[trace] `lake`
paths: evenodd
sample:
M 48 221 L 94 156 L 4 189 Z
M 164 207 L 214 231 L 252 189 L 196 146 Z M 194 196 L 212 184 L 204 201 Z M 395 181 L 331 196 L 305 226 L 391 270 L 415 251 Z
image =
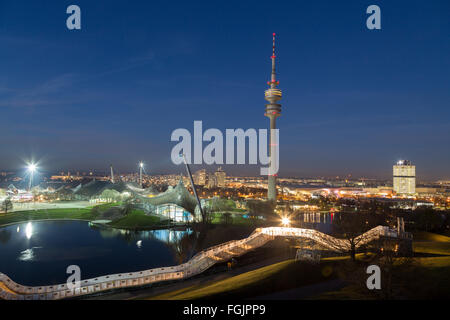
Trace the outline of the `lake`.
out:
M 19 284 L 31 286 L 51 285 L 65 283 L 69 275 L 66 271 L 68 266 L 75 265 L 80 267 L 82 280 L 110 274 L 132 272 L 161 267 L 177 265 L 189 259 L 194 253 L 192 248 L 197 244 L 190 229 L 182 230 L 167 229 L 147 231 L 128 231 L 95 226 L 88 222 L 80 221 L 42 221 L 18 224 L 0 228 L 0 271 Z M 298 227 L 315 229 L 326 233 L 330 233 L 334 215 L 329 213 L 304 213 L 298 222 Z
M 79 221 L 43 221 L 18 224 L 0 228 L 0 271 L 19 284 L 31 286 L 47 285 L 65 283 L 69 275 L 65 273 L 69 265 L 78 265 L 81 269 L 81 278 L 86 279 L 109 274 L 139 271 L 153 268 L 176 265 L 180 263 L 180 258 L 177 258 L 177 244 L 183 237 L 191 232 L 190 230 L 178 231 L 168 229 L 136 232 L 94 226 L 87 222 Z

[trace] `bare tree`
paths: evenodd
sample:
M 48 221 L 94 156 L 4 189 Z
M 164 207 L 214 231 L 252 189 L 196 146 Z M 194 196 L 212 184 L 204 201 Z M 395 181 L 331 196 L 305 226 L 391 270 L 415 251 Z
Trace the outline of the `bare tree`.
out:
M 412 256 L 401 251 L 400 242 L 396 239 L 382 238 L 371 243 L 370 251 L 374 253 L 370 262 L 371 264 L 375 264 L 380 267 L 382 274 L 381 283 L 382 281 L 381 290 L 382 298 L 387 299 L 391 299 L 395 296 L 393 281 L 396 276 L 406 271 L 406 269 L 413 266 L 413 261 Z
M 404 255 L 401 249 L 399 242 L 395 239 L 381 238 L 370 243 L 368 247 L 369 252 L 360 259 L 353 262 L 344 260 L 336 266 L 336 271 L 339 277 L 346 282 L 349 287 L 352 287 L 352 291 L 355 297 L 381 299 L 389 299 L 406 297 L 410 295 L 415 296 L 405 281 L 412 273 L 411 271 L 414 266 L 413 259 L 408 255 Z M 375 265 L 379 267 L 381 272 L 381 290 L 369 290 L 367 286 L 367 280 L 369 276 L 366 269 L 371 265 Z
M 7 212 L 13 209 L 13 204 L 10 198 L 6 198 L 2 203 L 1 206 L 2 212 L 3 210 L 5 214 L 9 213 Z
M 202 223 L 205 225 L 208 225 L 212 223 L 213 215 L 214 217 L 214 212 L 215 212 L 213 207 L 209 206 L 208 207 L 204 207 L 202 211 L 203 211 Z
M 131 213 L 132 213 L 133 209 L 134 209 L 134 205 L 130 202 L 132 201 L 126 201 L 123 207 L 123 214 L 127 216 Z
M 226 212 L 222 214 L 222 222 L 226 225 L 231 224 L 232 220 L 232 216 L 231 213 L 227 212 Z
M 350 249 L 350 254 L 353 261 L 357 260 L 356 259 L 356 248 L 360 242 L 364 240 L 363 234 L 375 226 L 370 214 L 360 213 L 357 212 L 353 213 L 340 213 L 337 219 L 335 219 L 333 225 L 334 233 L 342 237 L 348 241 Z

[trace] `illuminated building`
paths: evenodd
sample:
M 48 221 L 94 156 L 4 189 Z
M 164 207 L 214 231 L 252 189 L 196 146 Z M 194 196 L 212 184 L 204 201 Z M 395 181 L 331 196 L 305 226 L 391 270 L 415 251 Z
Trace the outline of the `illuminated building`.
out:
M 206 179 L 207 177 L 206 170 L 204 169 L 200 170 L 198 170 L 194 175 L 194 180 L 195 184 L 203 186 L 206 185 Z
M 209 188 L 213 188 L 217 186 L 217 179 L 216 175 L 210 173 L 209 175 L 208 173 L 207 185 L 205 185 Z
M 272 68 L 271 79 L 268 83 L 269 87 L 265 92 L 265 99 L 270 103 L 266 105 L 265 111 L 266 110 L 265 116 L 270 119 L 270 130 L 271 134 L 269 146 L 270 162 L 270 166 L 274 168 L 278 167 L 276 163 L 277 159 L 276 155 L 274 151 L 274 142 L 272 138 L 276 128 L 276 120 L 281 114 L 281 105 L 277 103 L 282 97 L 282 93 L 280 89 L 276 89 L 280 82 L 276 80 L 275 58 L 276 60 L 275 51 L 275 32 L 273 35 L 273 53 L 271 57 L 272 63 Z M 269 172 L 268 179 L 268 201 L 276 201 L 277 198 L 276 193 L 276 174 Z
M 182 179 L 180 178 L 178 183 L 176 187 L 169 186 L 168 190 L 156 196 L 149 198 L 150 197 L 139 196 L 139 200 L 140 199 L 145 210 L 151 211 L 153 207 L 162 205 L 173 204 L 183 208 L 188 212 L 194 213 L 197 202 L 195 198 L 186 188 L 184 184 Z
M 225 187 L 226 181 L 226 174 L 222 169 L 220 166 L 216 172 L 215 171 L 215 175 L 217 182 L 217 186 L 220 187 Z
M 175 222 L 189 222 L 193 221 L 193 217 L 192 214 L 187 211 L 182 207 L 175 204 L 169 203 L 168 204 L 160 205 L 156 207 L 156 214 L 163 216 Z
M 141 162 L 139 164 L 139 182 L 141 189 L 143 185 L 143 172 L 144 164 L 145 163 Z
M 415 194 L 416 192 L 415 166 L 411 164 L 411 162 L 407 160 L 401 160 L 396 163 L 393 167 L 393 189 L 397 194 L 410 195 Z

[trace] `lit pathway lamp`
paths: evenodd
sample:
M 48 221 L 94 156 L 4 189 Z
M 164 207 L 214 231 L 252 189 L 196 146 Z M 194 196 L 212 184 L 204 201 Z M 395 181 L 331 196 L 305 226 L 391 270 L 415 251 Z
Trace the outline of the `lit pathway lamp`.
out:
M 290 223 L 290 219 L 287 217 L 283 217 L 281 220 L 282 225 L 285 227 L 289 227 Z

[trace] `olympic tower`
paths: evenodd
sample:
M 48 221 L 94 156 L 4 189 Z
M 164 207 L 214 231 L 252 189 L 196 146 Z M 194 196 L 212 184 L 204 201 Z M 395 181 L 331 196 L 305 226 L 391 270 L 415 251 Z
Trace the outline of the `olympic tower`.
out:
M 265 92 L 265 99 L 269 102 L 266 106 L 265 110 L 266 110 L 265 116 L 270 119 L 270 146 L 269 150 L 270 162 L 271 167 L 276 168 L 279 166 L 276 164 L 277 158 L 275 152 L 277 146 L 275 145 L 277 141 L 274 141 L 274 138 L 276 126 L 276 120 L 281 114 L 281 105 L 277 103 L 282 97 L 282 91 L 277 88 L 280 82 L 276 80 L 276 66 L 275 43 L 275 33 L 273 33 L 273 53 L 271 57 L 272 63 L 272 67 L 271 80 L 266 83 L 270 86 Z M 277 201 L 276 178 L 277 174 L 269 171 L 268 180 L 268 201 Z

